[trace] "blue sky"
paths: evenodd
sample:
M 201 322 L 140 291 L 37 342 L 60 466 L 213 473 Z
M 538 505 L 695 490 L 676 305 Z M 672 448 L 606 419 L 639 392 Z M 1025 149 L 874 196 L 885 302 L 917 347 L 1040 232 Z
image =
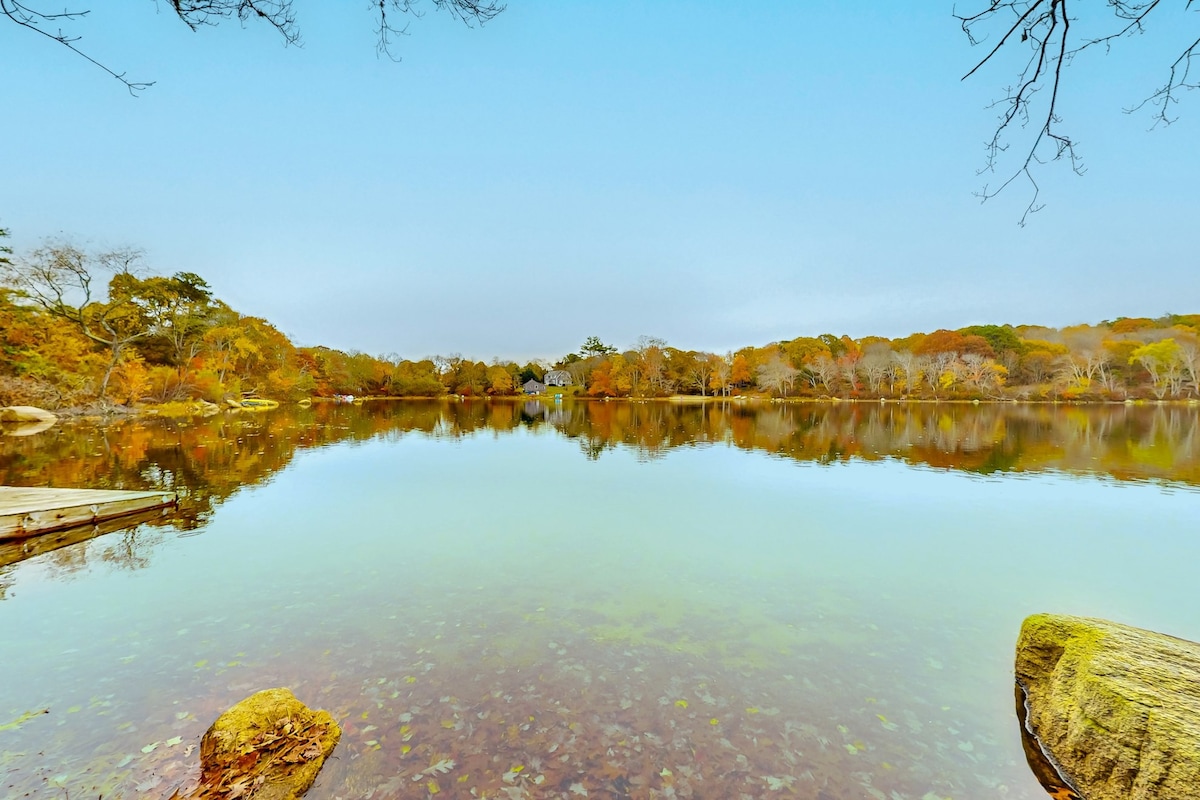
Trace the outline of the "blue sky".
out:
M 297 342 L 413 357 L 456 352 L 477 359 L 558 357 L 594 334 L 621 347 L 648 333 L 679 347 L 717 350 L 824 332 L 893 335 L 985 322 L 1063 325 L 1118 316 L 1200 311 L 1200 274 L 1195 253 L 1195 195 L 1200 182 L 1200 103 L 1185 97 L 1178 124 L 1150 131 L 1150 116 L 1121 113 L 1159 85 L 1192 13 L 1075 64 L 1063 110 L 1088 166 L 1084 178 L 1056 165 L 1039 172 L 1047 207 L 1018 228 L 1029 193 L 1022 185 L 981 206 L 973 195 L 996 113 L 987 105 L 1015 75 L 1011 59 L 960 82 L 982 52 L 969 46 L 944 2 L 851 4 L 831 2 L 560 2 L 518 0 L 484 29 L 469 30 L 430 10 L 397 45 L 401 64 L 377 56 L 366 6 L 296 0 L 304 46 L 287 48 L 265 27 L 230 23 L 194 33 L 151 3 L 97 3 L 76 29 L 90 55 L 155 85 L 135 99 L 95 67 L 9 23 L 0 24 L 1 106 L 0 217 L 19 253 L 59 233 L 92 247 L 140 245 L 155 272 L 199 272 L 235 309 L 271 320 Z

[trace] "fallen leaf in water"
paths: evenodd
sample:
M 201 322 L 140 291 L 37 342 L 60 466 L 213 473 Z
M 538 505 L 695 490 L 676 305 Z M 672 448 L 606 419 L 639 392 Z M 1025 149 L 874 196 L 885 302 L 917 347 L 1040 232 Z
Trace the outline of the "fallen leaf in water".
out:
M 0 731 L 14 729 L 20 726 L 29 720 L 40 715 L 49 713 L 49 708 L 37 711 L 26 712 L 15 720 L 11 722 L 0 725 Z
M 429 775 L 437 773 L 444 774 L 455 768 L 456 762 L 454 759 L 444 758 L 432 764 L 423 773 Z

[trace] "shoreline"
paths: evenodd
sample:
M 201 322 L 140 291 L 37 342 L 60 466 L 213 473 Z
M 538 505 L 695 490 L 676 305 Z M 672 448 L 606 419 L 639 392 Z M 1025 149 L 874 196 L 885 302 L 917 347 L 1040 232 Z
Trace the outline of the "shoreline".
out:
M 560 399 L 550 395 L 503 395 L 481 396 L 444 395 L 436 396 L 364 396 L 349 404 L 334 398 L 312 397 L 294 401 L 279 401 L 280 406 L 310 407 L 314 405 L 355 405 L 396 402 L 503 403 L 534 401 L 552 403 L 662 403 L 680 406 L 724 405 L 891 405 L 1006 406 L 1129 407 L 1200 408 L 1200 400 L 1193 398 L 1162 400 L 1140 398 L 1123 400 L 1081 399 L 1064 400 L 1003 398 L 976 399 L 958 398 L 902 398 L 772 397 L 757 395 L 708 396 L 674 395 L 659 397 L 597 397 L 565 394 Z M 46 410 L 58 417 L 60 421 L 111 421 L 146 417 L 179 418 L 207 417 L 223 413 L 263 413 L 271 409 L 233 408 L 196 400 L 157 404 L 85 406 Z

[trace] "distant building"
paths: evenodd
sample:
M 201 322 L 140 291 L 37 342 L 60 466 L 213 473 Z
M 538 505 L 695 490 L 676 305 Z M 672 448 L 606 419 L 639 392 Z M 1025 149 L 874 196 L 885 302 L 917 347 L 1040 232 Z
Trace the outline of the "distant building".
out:
M 570 373 L 565 370 L 552 370 L 547 372 L 544 379 L 547 386 L 566 386 L 571 385 L 572 381 Z
M 529 395 L 535 395 L 543 393 L 546 388 L 545 384 L 532 379 L 523 384 L 523 388 L 524 392 Z

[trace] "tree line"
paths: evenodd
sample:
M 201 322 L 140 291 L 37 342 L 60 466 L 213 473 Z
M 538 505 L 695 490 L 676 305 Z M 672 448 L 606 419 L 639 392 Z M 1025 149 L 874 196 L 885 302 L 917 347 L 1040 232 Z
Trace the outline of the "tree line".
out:
M 572 385 L 562 391 L 587 398 L 660 397 L 675 395 L 931 399 L 1167 399 L 1200 397 L 1200 314 L 1131 318 L 1060 328 L 1025 325 L 978 325 L 898 338 L 821 335 L 746 347 L 722 354 L 677 348 L 645 335 L 624 351 L 591 335 L 578 350 L 552 362 L 474 361 L 455 353 L 412 360 L 322 347 L 299 347 L 265 319 L 241 313 L 219 299 L 201 276 L 184 271 L 166 277 L 147 273 L 140 251 L 125 249 L 94 252 L 57 240 L 18 257 L 0 245 L 0 405 L 29 404 L 55 408 L 102 403 L 165 402 L 198 399 L 216 401 L 251 394 L 283 400 L 341 395 L 411 397 L 516 395 L 551 369 L 568 372 Z
M 662 396 L 675 393 L 725 396 L 753 391 L 776 397 L 834 397 L 846 399 L 973 399 L 1100 400 L 1200 398 L 1200 314 L 1169 314 L 1156 318 L 1129 318 L 1058 328 L 1030 325 L 974 325 L 954 330 L 943 329 L 894 339 L 872 336 L 857 339 L 829 334 L 781 341 L 722 354 L 679 350 L 658 339 L 644 336 L 626 353 L 571 353 L 560 362 L 593 397 Z

